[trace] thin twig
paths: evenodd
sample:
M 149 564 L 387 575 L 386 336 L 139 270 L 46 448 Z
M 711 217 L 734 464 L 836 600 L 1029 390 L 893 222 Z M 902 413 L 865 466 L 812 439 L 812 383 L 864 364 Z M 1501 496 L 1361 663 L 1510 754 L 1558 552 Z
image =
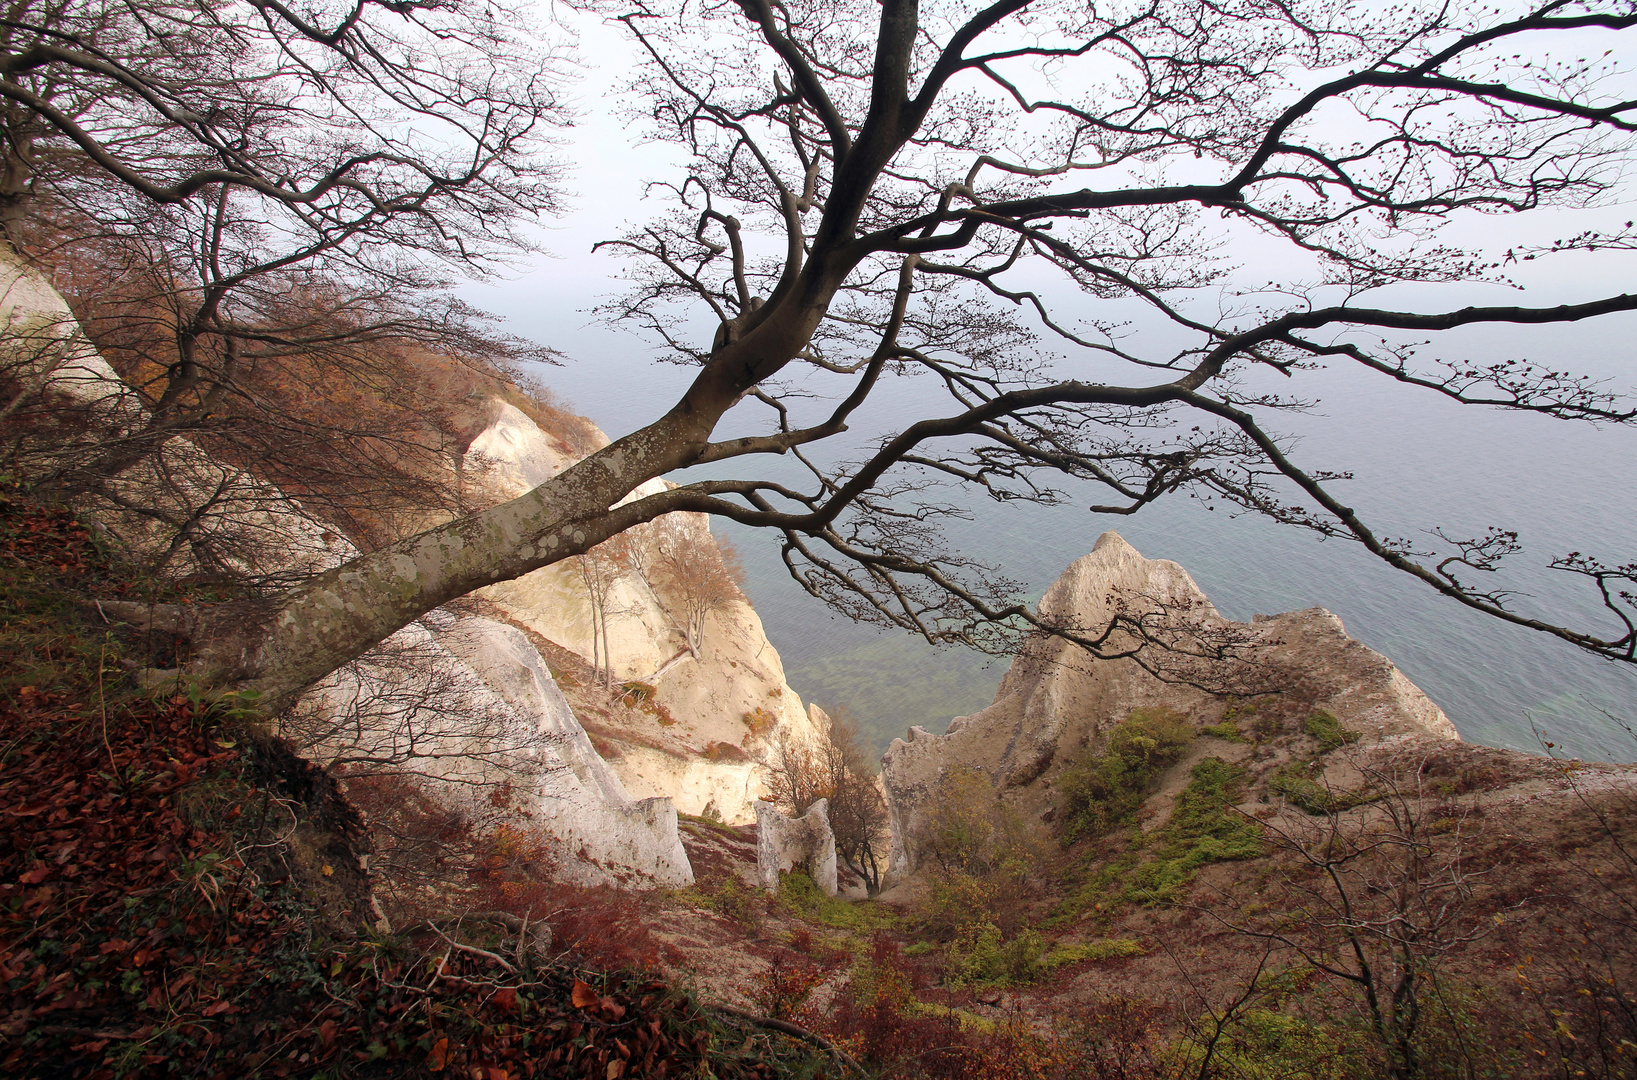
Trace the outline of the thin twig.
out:
M 755 1014 L 723 1004 L 710 1004 L 708 1008 L 746 1021 L 756 1026 L 780 1032 L 818 1047 L 828 1053 L 840 1064 L 861 1075 L 867 1075 L 862 1067 L 851 1057 L 829 1040 L 818 1034 L 788 1022 Z
M 517 968 L 508 961 L 496 954 L 490 951 L 455 941 L 435 925 L 431 928 L 449 944 L 452 949 L 477 957 L 491 961 L 510 973 L 517 974 Z
M 106 654 L 106 641 L 101 646 L 99 652 L 99 661 L 97 673 L 97 686 L 99 705 L 99 709 L 101 716 L 101 735 L 110 760 L 111 779 L 118 784 L 119 774 L 117 765 L 108 735 L 107 724 L 106 702 L 103 687 L 103 670 Z

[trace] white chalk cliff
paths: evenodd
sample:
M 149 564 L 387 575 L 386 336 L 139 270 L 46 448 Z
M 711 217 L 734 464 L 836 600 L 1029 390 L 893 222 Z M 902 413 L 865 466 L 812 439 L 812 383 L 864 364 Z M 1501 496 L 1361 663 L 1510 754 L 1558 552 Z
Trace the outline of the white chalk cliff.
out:
M 698 658 L 688 655 L 674 615 L 682 605 L 663 582 L 628 573 L 614 583 L 607 600 L 610 655 L 616 680 L 653 684 L 675 723 L 662 726 L 652 715 L 617 713 L 600 717 L 581 716 L 603 743 L 618 749 L 610 763 L 633 795 L 671 797 L 682 812 L 719 817 L 732 825 L 755 821 L 754 803 L 767 795 L 766 777 L 786 745 L 815 745 L 823 733 L 786 682 L 780 659 L 747 599 L 738 596 L 708 615 Z M 554 476 L 576 458 L 512 404 L 493 400 L 489 424 L 470 442 L 464 471 L 495 500 L 513 497 Z M 593 609 L 586 586 L 575 566 L 565 561 L 477 593 L 511 620 L 590 660 L 593 654 Z M 674 513 L 657 523 L 687 548 L 711 558 L 717 548 L 705 514 Z M 665 480 L 652 480 L 626 497 L 629 501 L 664 489 Z
M 1049 812 L 1055 801 L 1052 784 L 1068 760 L 1139 708 L 1169 708 L 1202 725 L 1219 722 L 1231 706 L 1255 703 L 1261 717 L 1304 716 L 1322 709 L 1368 742 L 1406 734 L 1444 740 L 1460 738 L 1449 718 L 1387 659 L 1347 635 L 1340 619 L 1320 607 L 1255 619 L 1249 624 L 1223 619 L 1181 565 L 1145 558 L 1112 530 L 1101 535 L 1092 552 L 1073 563 L 1044 595 L 1037 614 L 1049 624 L 1094 640 L 1117 620 L 1124 620 L 1103 645 L 1104 653 L 1120 653 L 1149 641 L 1135 656 L 1100 660 L 1061 636 L 1034 635 L 1007 671 L 992 705 L 970 717 L 955 718 L 943 736 L 916 727 L 890 745 L 881 768 L 894 835 L 892 870 L 900 874 L 914 867 L 913 838 L 921 805 L 951 764 L 981 768 L 1007 800 L 1029 813 Z
M 593 747 L 532 642 L 517 628 L 479 617 L 462 617 L 440 610 L 394 634 L 374 652 L 320 682 L 284 719 L 283 731 L 301 754 L 346 774 L 354 763 L 390 763 L 437 801 L 476 820 L 496 818 L 498 789 L 514 793 L 501 808 L 512 827 L 534 827 L 549 836 L 559 876 L 576 882 L 674 886 L 691 885 L 694 876 L 679 837 L 675 811 L 668 798 L 633 799 Z
M 503 623 L 440 609 L 397 632 L 374 651 L 313 687 L 279 723 L 283 734 L 320 765 L 395 771 L 442 804 L 495 824 L 539 830 L 551 838 L 562 876 L 582 881 L 675 886 L 693 881 L 669 794 L 654 783 L 634 797 L 600 755 L 570 709 L 539 651 L 524 632 Z M 218 460 L 184 438 L 171 438 L 155 456 L 117 479 L 123 501 L 194 517 L 194 535 L 212 546 L 214 561 L 248 577 L 305 575 L 335 566 L 358 553 L 353 545 L 277 488 Z M 66 302 L 42 276 L 10 255 L 0 255 L 0 356 L 31 401 L 61 402 L 88 412 L 92 434 L 136 430 L 146 418 L 140 402 L 84 336 Z M 560 469 L 565 459 L 532 421 L 506 405 L 474 444 L 478 458 L 531 475 Z M 135 553 L 164 550 L 165 537 L 149 518 L 99 503 L 94 522 Z M 514 794 L 506 810 L 516 820 L 500 822 L 490 794 L 502 785 Z M 522 617 L 549 620 L 524 604 L 514 606 Z M 180 558 L 168 566 L 175 573 L 192 569 Z M 736 787 L 759 792 L 747 776 Z

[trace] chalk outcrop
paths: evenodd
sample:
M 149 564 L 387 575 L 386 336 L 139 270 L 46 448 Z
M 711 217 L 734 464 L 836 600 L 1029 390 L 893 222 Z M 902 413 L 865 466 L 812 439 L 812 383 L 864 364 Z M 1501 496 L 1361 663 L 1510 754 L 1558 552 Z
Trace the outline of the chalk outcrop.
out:
M 81 508 L 91 511 L 93 526 L 126 550 L 146 552 L 150 569 L 179 576 L 198 571 L 226 572 L 245 580 L 288 578 L 320 572 L 358 553 L 337 531 L 316 521 L 282 491 L 242 469 L 218 460 L 187 439 L 174 437 L 163 441 L 150 455 L 105 482 L 107 497 L 97 496 Z M 68 305 L 46 279 L 8 253 L 0 252 L 0 370 L 13 377 L 19 388 L 7 411 L 27 400 L 35 408 L 48 401 L 75 411 L 86 423 L 66 425 L 80 435 L 64 433 L 60 456 L 64 462 L 101 453 L 111 439 L 137 435 L 148 416 L 140 401 L 86 337 Z M 187 543 L 173 543 L 179 523 L 185 523 Z
M 346 774 L 354 763 L 400 771 L 430 798 L 475 820 L 501 816 L 537 824 L 551 839 L 558 875 L 581 882 L 673 886 L 692 884 L 693 875 L 678 834 L 676 814 L 668 798 L 633 799 L 589 741 L 533 643 L 518 629 L 481 617 L 459 617 L 442 610 L 399 631 L 364 659 L 332 675 L 308 693 L 283 721 L 283 732 L 305 756 Z M 508 802 L 495 798 L 504 789 Z
M 0 249 L 0 364 L 20 385 L 16 402 L 56 393 L 77 402 L 102 406 L 103 410 L 134 416 L 135 399 L 85 335 L 66 301 L 40 273 L 18 260 L 9 250 Z
M 502 781 L 525 793 L 525 818 L 544 824 L 566 852 L 583 853 L 587 875 L 643 878 L 665 885 L 691 880 L 671 807 L 733 823 L 749 823 L 786 746 L 817 745 L 825 734 L 786 682 L 781 664 L 747 599 L 734 593 L 691 624 L 675 583 L 640 569 L 653 566 L 661 530 L 670 549 L 713 561 L 718 548 L 703 514 L 671 514 L 656 525 L 611 589 L 598 620 L 578 565 L 564 563 L 481 591 L 477 603 L 431 613 L 304 697 L 287 730 L 318 760 L 400 770 L 450 805 L 461 806 Z M 171 438 L 110 483 L 118 499 L 96 507 L 99 526 L 124 546 L 177 575 L 203 570 L 249 580 L 285 581 L 329 569 L 359 553 L 346 537 L 278 489 L 183 438 Z M 15 259 L 0 260 L 0 361 L 31 400 L 62 400 L 92 419 L 84 445 L 64 450 L 96 456 L 98 435 L 139 433 L 148 419 L 144 407 L 82 333 L 68 305 L 43 277 Z M 574 417 L 571 435 L 543 428 L 530 413 L 498 397 L 475 398 L 457 404 L 457 427 L 470 434 L 447 479 L 478 504 L 509 499 L 555 476 L 605 437 Z M 603 710 L 575 718 L 540 651 L 559 647 L 585 658 L 610 657 L 614 681 L 663 700 L 665 710 Z M 667 482 L 655 479 L 628 494 L 627 501 L 665 490 Z M 400 524 L 412 528 L 437 523 L 436 511 Z M 186 541 L 175 543 L 171 522 L 186 522 Z
M 734 596 L 706 616 L 696 656 L 681 633 L 687 599 L 658 573 L 642 571 L 659 563 L 656 546 L 661 541 L 710 561 L 718 552 L 706 515 L 674 512 L 630 539 L 637 547 L 631 566 L 617 574 L 607 595 L 607 654 L 611 659 L 615 682 L 653 686 L 673 723 L 662 724 L 653 714 L 617 710 L 582 717 L 602 746 L 611 748 L 610 763 L 633 795 L 672 797 L 680 811 L 742 825 L 755 820 L 754 801 L 766 795 L 769 769 L 778 765 L 785 746 L 817 746 L 825 735 L 786 681 L 781 662 L 747 597 Z M 577 565 L 569 560 L 484 589 L 476 594 L 507 619 L 589 660 L 601 647 L 595 641 L 600 630 L 587 586 Z M 554 476 L 577 458 L 513 405 L 495 401 L 488 426 L 474 438 L 466 455 L 465 472 L 496 501 L 515 496 Z M 629 494 L 627 502 L 665 490 L 666 481 L 655 478 Z
M 758 800 L 755 804 L 758 844 L 758 872 L 760 885 L 768 892 L 778 892 L 780 874 L 798 870 L 806 872 L 823 892 L 833 897 L 838 894 L 837 859 L 834 836 L 828 817 L 828 800 L 821 798 L 814 802 L 800 818 L 790 818 L 770 802 Z
M 1065 763 L 1139 708 L 1169 708 L 1202 725 L 1218 723 L 1230 707 L 1254 706 L 1259 723 L 1281 723 L 1322 710 L 1368 742 L 1406 734 L 1448 742 L 1460 738 L 1449 718 L 1387 659 L 1347 635 L 1340 619 L 1319 607 L 1237 623 L 1222 617 L 1183 568 L 1171 561 L 1146 559 L 1115 532 L 1105 532 L 1091 553 L 1074 562 L 1047 591 L 1038 609 L 1042 620 L 1086 640 L 1101 640 L 1104 654 L 1133 653 L 1123 658 L 1097 659 L 1075 643 L 1049 634 L 1033 637 L 1010 666 L 991 706 L 970 717 L 956 718 L 943 736 L 916 727 L 891 745 L 881 767 L 894 836 L 892 870 L 903 874 L 917 863 L 913 842 L 920 807 L 950 764 L 960 763 L 983 770 L 1007 800 L 1029 814 L 1049 813 L 1055 802 L 1053 782 Z

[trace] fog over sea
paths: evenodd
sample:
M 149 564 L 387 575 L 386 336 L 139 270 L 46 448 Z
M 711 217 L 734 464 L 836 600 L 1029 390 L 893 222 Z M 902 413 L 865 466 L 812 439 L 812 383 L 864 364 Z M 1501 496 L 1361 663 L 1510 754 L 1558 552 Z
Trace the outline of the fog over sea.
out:
M 1466 609 L 1351 545 L 1175 496 L 1130 517 L 1093 516 L 1083 508 L 1099 496 L 1082 487 L 1061 507 L 1044 507 L 939 493 L 972 509 L 971 520 L 950 522 L 948 538 L 963 553 L 1004 568 L 1034 599 L 1106 529 L 1116 529 L 1144 555 L 1180 562 L 1228 617 L 1322 605 L 1340 616 L 1353 636 L 1388 656 L 1449 715 L 1467 740 L 1490 745 L 1539 751 L 1538 728 L 1565 753 L 1596 759 L 1637 760 L 1637 742 L 1620 724 L 1637 725 L 1637 667 L 1588 656 L 1563 642 Z M 1491 526 L 1517 530 L 1525 547 L 1496 586 L 1515 591 L 1515 610 L 1612 636 L 1619 631 L 1584 581 L 1542 569 L 1553 557 L 1580 550 L 1613 565 L 1637 560 L 1637 424 L 1614 429 L 1464 406 L 1340 363 L 1255 386 L 1319 400 L 1311 412 L 1272 418 L 1270 427 L 1297 437 L 1295 459 L 1310 468 L 1350 470 L 1356 477 L 1332 488 L 1382 535 L 1424 539 L 1434 527 L 1453 537 L 1478 536 Z M 607 95 L 583 99 L 581 122 L 569 132 L 570 211 L 540 238 L 553 256 L 536 260 L 510 279 L 467 288 L 463 296 L 506 319 L 505 329 L 562 350 L 566 363 L 539 373 L 562 399 L 616 437 L 657 418 L 675 401 L 693 372 L 653 362 L 650 342 L 598 323 L 588 309 L 620 290 L 621 259 L 589 248 L 661 208 L 643 201 L 645 180 L 675 173 L 679 155 L 669 147 L 636 143 Z M 936 731 L 989 703 L 1006 663 L 851 624 L 806 595 L 783 574 L 775 537 L 717 520 L 712 527 L 738 544 L 749 575 L 748 589 L 794 688 L 807 700 L 848 707 L 879 746 L 916 724 Z M 1637 315 L 1620 315 L 1581 326 L 1494 328 L 1445 333 L 1421 353 L 1480 364 L 1513 356 L 1605 379 L 1610 390 L 1633 394 L 1637 373 Z M 1637 254 L 1600 251 L 1514 268 L 1527 292 L 1444 288 L 1367 297 L 1367 304 L 1437 312 L 1476 302 L 1550 305 L 1630 290 L 1637 279 Z M 1525 241 L 1541 244 L 1632 214 L 1611 206 L 1522 218 L 1478 217 L 1454 225 L 1441 239 L 1472 248 Z M 922 415 L 945 415 L 950 408 L 927 381 L 901 380 L 883 388 L 854 420 L 845 457 Z M 781 459 L 749 459 L 713 475 L 763 475 L 800 483 L 802 475 Z M 1263 281 L 1281 271 L 1278 252 L 1236 243 L 1233 258 Z M 610 59 L 625 48 L 605 27 L 587 26 L 582 45 L 588 54 Z M 1091 371 L 1065 365 L 1062 373 L 1086 379 L 1141 377 L 1137 369 Z M 1075 296 L 1061 310 L 1072 323 L 1093 300 Z M 763 428 L 735 420 L 727 425 L 734 434 Z M 716 327 L 701 324 L 692 330 L 705 343 Z

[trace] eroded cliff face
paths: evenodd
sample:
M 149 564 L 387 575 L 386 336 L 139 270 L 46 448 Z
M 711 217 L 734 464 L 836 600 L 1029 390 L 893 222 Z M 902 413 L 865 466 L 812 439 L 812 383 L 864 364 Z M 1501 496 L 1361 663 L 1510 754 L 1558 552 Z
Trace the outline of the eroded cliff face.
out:
M 1290 724 L 1322 710 L 1366 744 L 1407 736 L 1450 742 L 1460 738 L 1449 718 L 1386 658 L 1347 636 L 1341 620 L 1321 607 L 1257 618 L 1247 624 L 1224 619 L 1183 568 L 1171 561 L 1146 559 L 1114 531 L 1106 533 L 1049 588 L 1039 605 L 1040 618 L 1084 637 L 1098 638 L 1115 625 L 1103 649 L 1133 655 L 1101 661 L 1060 637 L 1041 635 L 1031 639 L 1009 668 L 991 706 L 970 717 L 956 718 L 941 737 L 916 727 L 889 747 L 881 765 L 894 836 L 891 868 L 900 875 L 916 866 L 915 836 L 922 806 L 951 765 L 964 765 L 983 771 L 1006 800 L 1028 815 L 1050 817 L 1056 804 L 1055 781 L 1069 762 L 1138 709 L 1171 709 L 1197 726 L 1217 725 L 1231 710 L 1270 725 Z
M 438 609 L 392 635 L 366 656 L 321 681 L 272 723 L 306 757 L 342 775 L 399 780 L 436 814 L 483 831 L 537 835 L 559 877 L 586 883 L 680 886 L 692 883 L 692 871 L 678 836 L 676 811 L 662 782 L 631 793 L 602 757 L 567 703 L 538 645 L 524 629 L 469 611 Z M 358 549 L 282 491 L 177 436 L 108 483 L 115 500 L 86 495 L 95 525 L 137 558 L 177 575 L 203 568 L 249 580 L 298 578 L 340 565 Z M 141 403 L 85 337 L 66 302 L 37 272 L 0 254 L 0 360 L 28 398 L 73 413 L 79 421 L 63 455 L 94 453 L 95 439 L 138 431 L 148 418 Z M 477 402 L 478 412 L 499 419 L 484 426 L 467 457 L 492 469 L 507 461 L 517 473 L 544 476 L 561 468 L 569 451 L 511 405 Z M 189 545 L 171 545 L 162 526 L 169 519 L 190 521 Z
M 720 558 L 706 515 L 677 512 L 635 535 L 628 565 L 616 571 L 606 599 L 607 649 L 615 684 L 647 685 L 664 710 L 599 706 L 588 700 L 581 717 L 608 754 L 612 766 L 633 795 L 672 797 L 680 811 L 742 825 L 755 820 L 754 801 L 766 796 L 768 768 L 780 760 L 784 745 L 816 745 L 824 733 L 787 684 L 780 660 L 747 598 L 735 590 L 707 615 L 691 649 L 683 629 L 689 604 L 685 587 L 658 571 L 661 544 L 708 562 Z M 587 581 L 572 559 L 476 593 L 503 617 L 590 661 L 602 649 L 595 640 L 600 629 Z M 577 457 L 510 403 L 491 401 L 489 422 L 472 441 L 463 466 L 473 490 L 497 501 L 515 496 L 557 474 Z M 653 480 L 630 494 L 629 501 L 663 489 L 664 480 Z
M 346 776 L 391 771 L 409 779 L 439 806 L 483 827 L 543 832 L 556 877 L 581 883 L 685 886 L 694 878 L 678 835 L 676 814 L 668 798 L 633 798 L 594 748 L 536 648 L 522 631 L 497 621 L 440 610 L 394 634 L 375 651 L 315 686 L 281 721 L 282 733 L 305 755 Z

